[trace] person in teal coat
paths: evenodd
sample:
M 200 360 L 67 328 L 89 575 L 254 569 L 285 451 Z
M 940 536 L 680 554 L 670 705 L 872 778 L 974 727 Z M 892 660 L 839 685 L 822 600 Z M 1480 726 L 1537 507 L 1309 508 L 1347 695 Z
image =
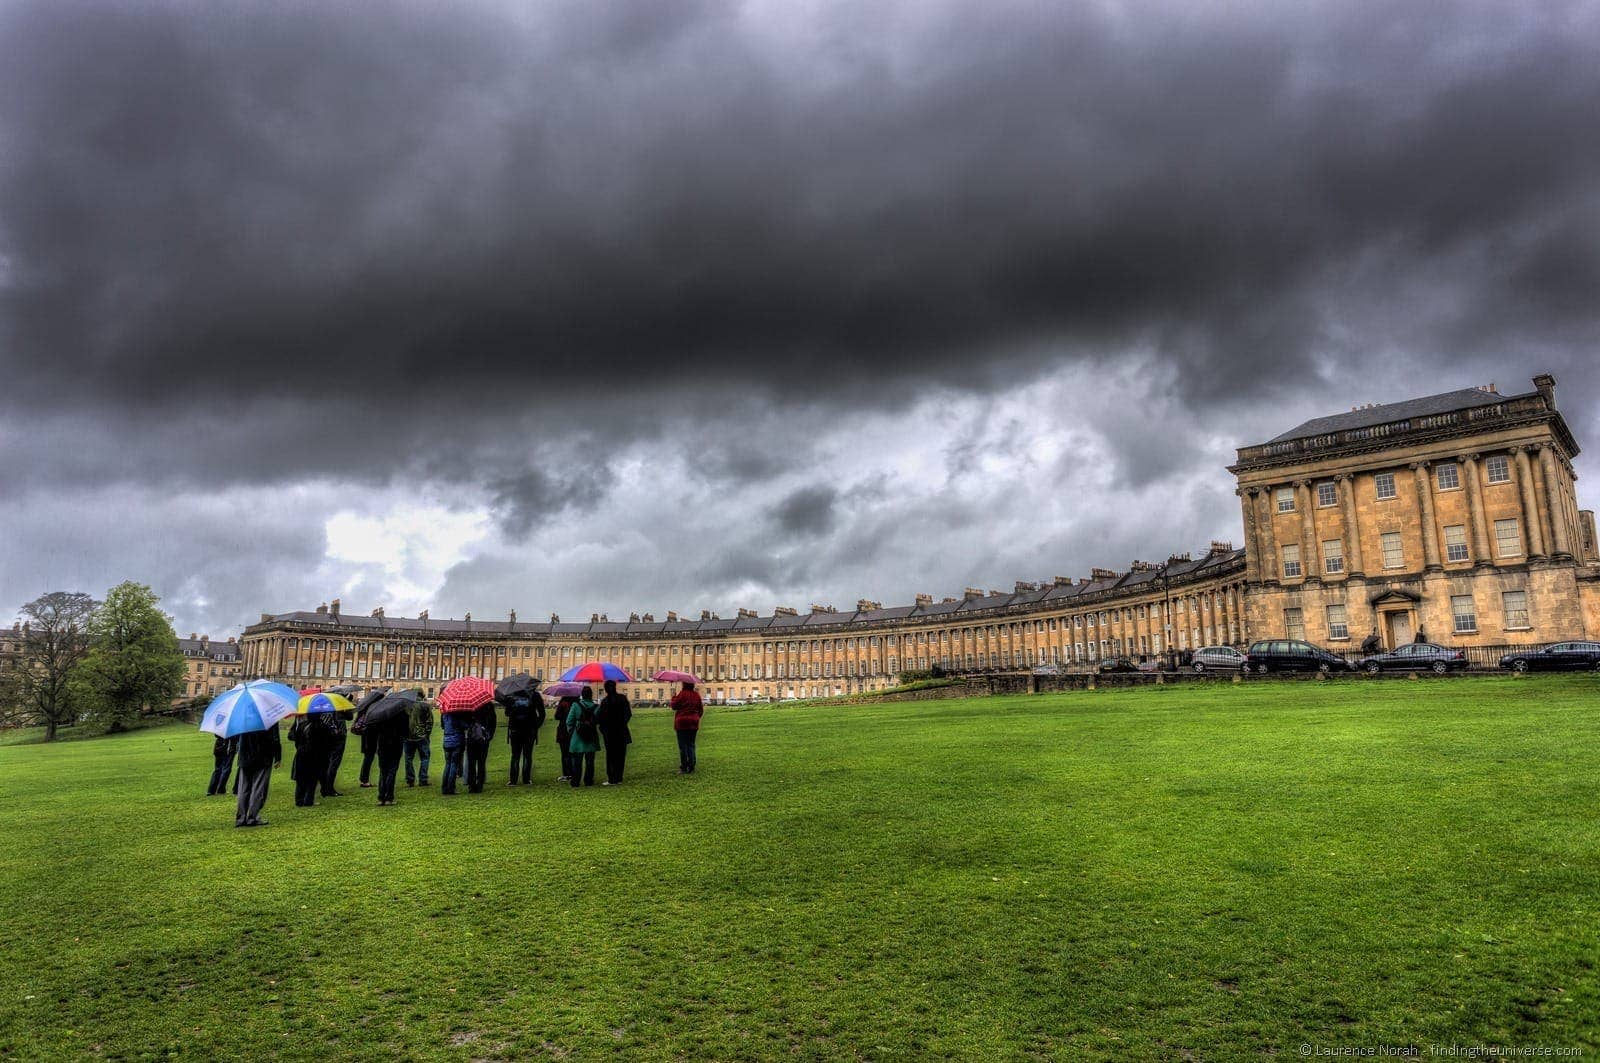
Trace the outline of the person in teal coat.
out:
M 571 785 L 576 788 L 582 785 L 594 786 L 595 777 L 595 759 L 601 745 L 597 722 L 598 706 L 594 700 L 592 688 L 584 685 L 580 698 L 569 708 L 566 722 L 570 733 L 569 749 L 572 759 Z

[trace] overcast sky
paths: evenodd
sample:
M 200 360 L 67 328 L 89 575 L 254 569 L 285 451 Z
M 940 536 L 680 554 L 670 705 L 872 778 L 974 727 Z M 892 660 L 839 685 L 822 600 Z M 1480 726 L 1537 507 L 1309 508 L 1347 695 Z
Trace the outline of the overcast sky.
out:
M 1227 462 L 1244 446 L 1323 413 L 1493 381 L 1514 392 L 1548 369 L 1580 444 L 1600 445 L 1600 4 L 1579 2 L 1089 3 L 641 0 L 637 3 L 0 2 L 0 610 L 54 589 L 103 591 L 126 577 L 152 584 L 184 633 L 234 634 L 259 616 L 342 597 L 346 611 L 535 618 L 886 601 L 1086 572 L 1242 535 Z

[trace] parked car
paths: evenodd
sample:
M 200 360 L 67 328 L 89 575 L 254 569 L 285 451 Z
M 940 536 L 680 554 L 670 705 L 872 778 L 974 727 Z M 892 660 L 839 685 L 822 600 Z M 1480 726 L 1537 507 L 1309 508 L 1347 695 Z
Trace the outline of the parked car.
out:
M 1152 673 L 1162 671 L 1162 663 L 1159 657 L 1141 656 L 1136 665 L 1136 669 L 1141 672 Z
M 1138 670 L 1137 666 L 1133 660 L 1124 656 L 1104 658 L 1097 667 L 1097 671 L 1101 673 L 1111 673 L 1134 672 Z
M 1555 643 L 1540 650 L 1518 650 L 1504 656 L 1499 661 L 1500 667 L 1519 672 L 1561 670 L 1592 670 L 1600 668 L 1600 643 L 1587 641 Z
M 1191 669 L 1199 674 L 1211 670 L 1243 670 L 1246 665 L 1246 655 L 1232 646 L 1209 646 L 1194 650 L 1190 664 Z
M 1260 674 L 1275 672 L 1329 672 L 1353 670 L 1353 665 L 1343 657 L 1302 640 L 1265 640 L 1252 643 L 1246 655 L 1246 670 Z
M 1456 670 L 1465 670 L 1469 664 L 1463 651 L 1427 643 L 1411 643 L 1400 646 L 1391 652 L 1371 655 L 1356 661 L 1356 668 L 1372 674 L 1393 670 L 1413 671 L 1428 670 L 1440 674 Z

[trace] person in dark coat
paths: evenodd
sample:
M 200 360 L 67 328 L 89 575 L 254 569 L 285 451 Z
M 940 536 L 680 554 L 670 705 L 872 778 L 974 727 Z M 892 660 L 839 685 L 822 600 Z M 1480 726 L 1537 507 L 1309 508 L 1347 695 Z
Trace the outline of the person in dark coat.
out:
M 481 793 L 485 786 L 487 754 L 497 727 L 497 703 L 490 701 L 478 707 L 471 715 L 466 736 L 466 770 L 468 792 Z
M 463 774 L 463 761 L 465 750 L 465 738 L 470 715 L 463 712 L 441 713 L 442 750 L 445 756 L 445 766 L 441 786 L 441 795 L 455 795 L 457 791 L 457 782 Z
M 620 785 L 623 779 L 627 749 L 632 740 L 629 725 L 632 714 L 630 701 L 625 695 L 618 693 L 615 680 L 605 680 L 604 685 L 605 694 L 598 707 L 597 721 L 605 752 L 606 786 Z
M 407 713 L 397 713 L 381 723 L 370 728 L 376 732 L 375 739 L 379 769 L 378 802 L 380 806 L 394 806 L 397 776 L 410 731 L 410 719 Z
M 237 744 L 239 769 L 237 779 L 238 795 L 236 809 L 236 827 L 263 826 L 267 823 L 259 818 L 267 797 L 272 768 L 281 763 L 282 749 L 277 724 L 264 731 L 250 732 L 238 737 Z
M 1360 648 L 1360 652 L 1364 655 L 1369 655 L 1376 654 L 1381 649 L 1381 640 L 1375 628 L 1363 641 Z
M 324 798 L 341 796 L 335 785 L 337 774 L 342 761 L 348 738 L 349 725 L 343 713 L 333 713 L 330 722 L 331 736 L 326 769 L 321 784 L 321 793 Z
M 316 714 L 297 717 L 287 736 L 297 749 L 291 773 L 296 785 L 295 806 L 311 806 L 315 804 L 317 790 L 325 775 L 327 759 L 334 730 L 322 717 L 332 714 Z
M 411 705 L 409 712 L 409 731 L 405 751 L 406 782 L 409 788 L 418 782 L 414 760 L 420 757 L 420 786 L 429 786 L 429 769 L 431 757 L 431 736 L 434 725 L 433 705 L 430 701 L 420 698 Z
M 237 738 L 228 738 L 216 737 L 213 747 L 214 768 L 208 787 L 207 795 L 225 794 L 235 758 L 238 744 Z
M 680 692 L 672 698 L 670 704 L 674 714 L 674 726 L 680 753 L 680 774 L 692 774 L 697 766 L 696 754 L 697 735 L 703 713 L 703 703 L 692 682 L 685 682 Z
M 369 788 L 373 785 L 371 781 L 371 772 L 377 753 L 377 736 L 363 727 L 361 731 L 361 737 L 360 750 L 363 758 L 359 773 L 359 785 L 363 788 Z M 367 709 L 361 709 L 355 717 L 358 722 L 365 718 Z
M 1424 629 L 1419 626 L 1413 641 L 1418 644 L 1427 642 L 1426 635 Z
M 545 719 L 545 708 L 542 696 L 536 691 L 509 699 L 505 707 L 506 711 L 507 737 L 511 752 L 510 785 L 516 785 L 519 780 L 525 785 L 531 782 L 533 749 L 537 742 L 538 732 Z
M 557 729 L 557 739 L 561 757 L 561 775 L 557 777 L 556 782 L 568 781 L 572 774 L 572 756 L 570 750 L 570 739 L 571 735 L 567 720 L 569 712 L 575 700 L 572 696 L 563 696 L 559 701 L 556 709 Z

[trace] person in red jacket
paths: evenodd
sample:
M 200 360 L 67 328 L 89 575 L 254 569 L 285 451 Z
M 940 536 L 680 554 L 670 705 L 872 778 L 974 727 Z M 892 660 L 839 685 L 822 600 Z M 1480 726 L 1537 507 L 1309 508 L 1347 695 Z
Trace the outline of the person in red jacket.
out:
M 703 703 L 692 682 L 685 682 L 681 691 L 672 698 L 670 705 L 674 712 L 674 725 L 680 753 L 680 774 L 692 774 L 696 766 L 696 739 L 703 712 Z

